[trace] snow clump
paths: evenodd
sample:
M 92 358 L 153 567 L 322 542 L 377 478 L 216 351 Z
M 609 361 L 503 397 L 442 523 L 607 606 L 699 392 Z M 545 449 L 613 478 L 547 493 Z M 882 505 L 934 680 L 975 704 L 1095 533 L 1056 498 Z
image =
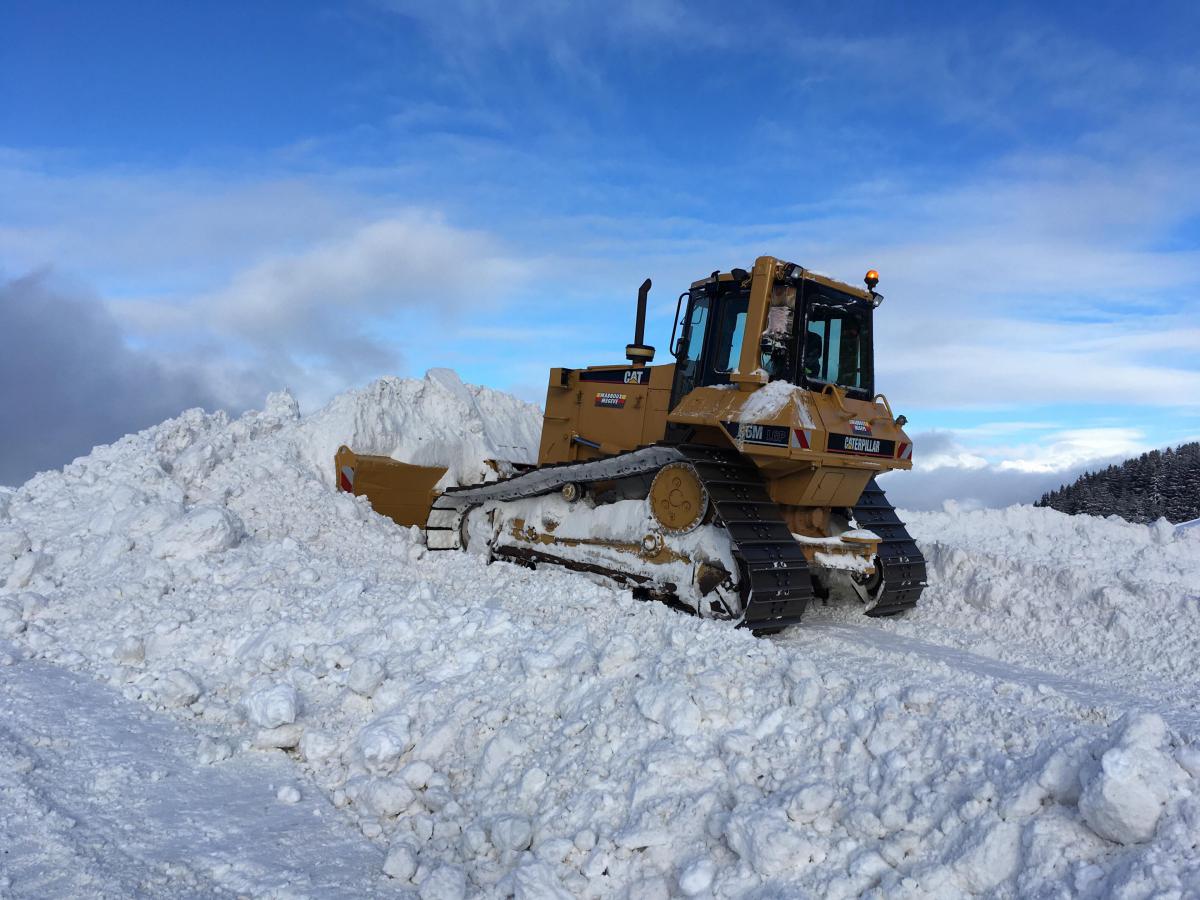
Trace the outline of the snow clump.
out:
M 1177 763 L 1166 748 L 1167 726 L 1159 715 L 1143 714 L 1132 718 L 1112 746 L 1104 750 L 1093 773 L 1088 776 L 1078 803 L 1083 820 L 1099 835 L 1120 844 L 1135 844 L 1151 840 L 1167 803 L 1188 781 L 1188 774 Z
M 179 520 L 166 527 L 154 541 L 153 555 L 159 558 L 189 560 L 230 549 L 238 544 L 243 532 L 243 527 L 239 518 L 228 509 L 213 507 L 197 507 Z
M 248 720 L 261 728 L 270 729 L 294 723 L 298 714 L 299 700 L 295 688 L 287 684 L 278 684 L 257 689 L 248 693 L 242 701 Z

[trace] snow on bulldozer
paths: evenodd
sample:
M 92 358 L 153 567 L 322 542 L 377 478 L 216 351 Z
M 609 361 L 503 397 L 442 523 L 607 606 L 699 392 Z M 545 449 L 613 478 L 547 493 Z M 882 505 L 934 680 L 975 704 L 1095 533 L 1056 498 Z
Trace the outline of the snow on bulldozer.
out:
M 748 271 L 737 268 L 696 281 L 678 298 L 672 342 L 673 363 L 653 365 L 655 349 L 644 342 L 649 278 L 639 290 L 634 338 L 623 364 L 550 370 L 537 466 L 496 462 L 494 476 L 482 483 L 439 487 L 446 469 L 357 454 L 343 445 L 334 459 L 337 483 L 401 525 L 421 527 L 431 550 L 469 549 L 528 566 L 555 564 L 629 587 L 637 597 L 667 601 L 703 617 L 731 620 L 758 633 L 774 633 L 799 622 L 810 599 L 837 596 L 861 601 L 868 616 L 897 614 L 915 605 L 925 585 L 925 560 L 875 480 L 880 473 L 912 467 L 912 444 L 884 395 L 874 392 L 873 316 L 882 301 L 876 271 L 867 272 L 864 290 L 765 255 Z

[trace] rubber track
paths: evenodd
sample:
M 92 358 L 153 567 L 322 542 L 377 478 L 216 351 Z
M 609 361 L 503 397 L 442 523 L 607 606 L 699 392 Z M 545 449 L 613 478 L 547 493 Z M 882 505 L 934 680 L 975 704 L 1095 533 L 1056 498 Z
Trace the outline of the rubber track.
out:
M 680 449 L 694 468 L 709 494 L 717 520 L 727 529 L 734 557 L 742 568 L 743 603 L 744 613 L 741 625 L 757 632 L 775 632 L 799 622 L 813 594 L 812 581 L 807 561 L 785 522 L 777 504 L 770 499 L 758 470 L 734 451 L 703 445 L 681 445 Z
M 882 490 L 872 478 L 852 511 L 859 527 L 872 531 L 882 539 L 878 555 L 882 568 L 884 591 L 878 602 L 865 612 L 870 616 L 886 616 L 901 612 L 915 606 L 926 584 L 926 566 L 924 557 Z
M 569 482 L 611 481 L 649 475 L 669 462 L 687 461 L 695 468 L 712 501 L 716 520 L 726 528 L 734 557 L 742 569 L 740 581 L 744 614 L 739 624 L 758 632 L 774 632 L 799 622 L 813 591 L 807 560 L 791 534 L 776 503 L 770 499 L 758 470 L 735 451 L 707 445 L 657 445 L 603 459 L 548 466 L 492 484 L 450 489 L 439 498 L 463 512 L 485 500 L 508 500 L 548 494 Z

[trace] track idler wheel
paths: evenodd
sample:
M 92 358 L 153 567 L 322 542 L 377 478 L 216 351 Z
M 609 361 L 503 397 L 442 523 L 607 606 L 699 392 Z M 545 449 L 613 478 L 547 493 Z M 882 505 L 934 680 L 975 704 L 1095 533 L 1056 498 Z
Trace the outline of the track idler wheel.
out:
M 681 535 L 692 531 L 701 525 L 709 511 L 710 499 L 705 486 L 691 464 L 683 461 L 666 465 L 657 472 L 651 485 L 648 499 L 652 514 L 665 532 L 672 535 Z

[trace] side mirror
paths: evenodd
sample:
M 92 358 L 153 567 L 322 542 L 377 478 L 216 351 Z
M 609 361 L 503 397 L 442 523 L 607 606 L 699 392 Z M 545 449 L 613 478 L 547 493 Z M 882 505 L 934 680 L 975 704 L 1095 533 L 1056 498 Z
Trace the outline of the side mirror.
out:
M 676 343 L 673 355 L 677 360 L 681 358 L 686 354 L 688 347 L 688 338 L 685 336 L 681 336 Z

